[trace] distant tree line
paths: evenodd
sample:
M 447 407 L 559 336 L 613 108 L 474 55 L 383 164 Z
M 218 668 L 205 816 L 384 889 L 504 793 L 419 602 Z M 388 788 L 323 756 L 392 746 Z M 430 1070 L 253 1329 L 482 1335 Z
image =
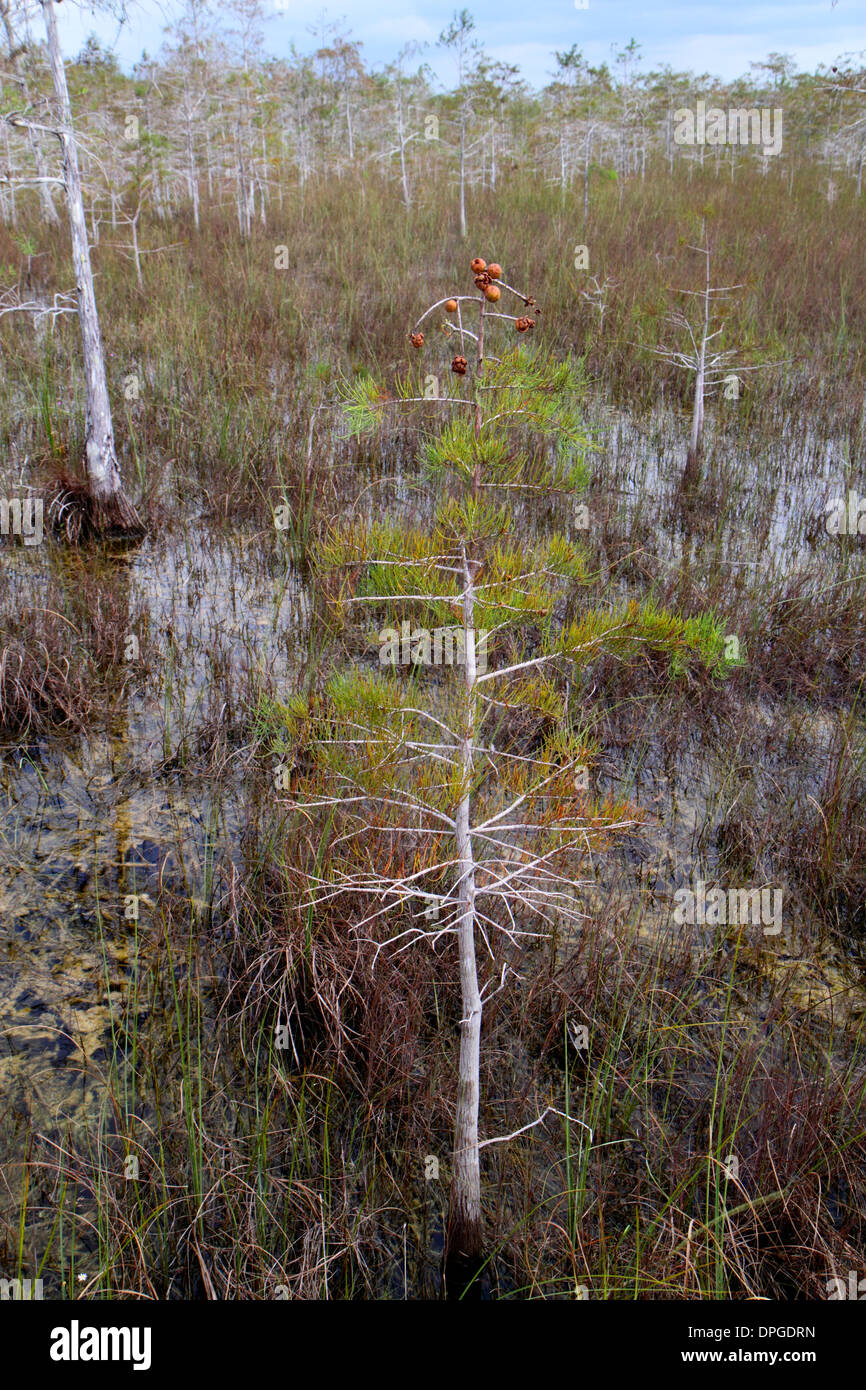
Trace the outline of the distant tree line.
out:
M 440 68 L 452 70 L 453 86 L 443 91 L 417 45 L 408 45 L 383 69 L 366 67 L 358 41 L 324 21 L 311 36 L 311 51 L 274 59 L 264 49 L 270 9 L 258 0 L 185 0 L 157 58 L 145 54 L 129 76 L 93 37 L 67 69 L 91 239 L 98 242 L 101 225 L 125 228 L 131 251 L 138 258 L 138 220 L 142 210 L 162 221 L 187 212 L 199 226 L 203 208 L 230 208 L 242 236 L 249 236 L 254 223 L 276 225 L 285 199 L 300 196 L 312 180 L 356 180 L 360 186 L 372 172 L 394 181 L 407 208 L 453 177 L 456 223 L 465 235 L 467 196 L 530 174 L 560 188 L 588 213 L 598 181 L 685 177 L 707 164 L 732 181 L 750 162 L 794 189 L 799 169 L 816 164 L 826 170 L 829 185 L 848 178 L 861 196 L 866 145 L 866 68 L 863 54 L 840 58 L 836 66 L 798 74 L 790 57 L 775 52 L 733 83 L 668 67 L 646 70 L 634 40 L 600 67 L 587 63 L 577 46 L 551 54 L 551 79 L 541 91 L 531 90 L 516 67 L 491 60 L 469 14 L 460 12 L 440 37 Z M 56 141 L 38 127 L 53 124 L 53 85 L 37 11 L 31 0 L 0 0 L 0 220 L 14 226 L 31 199 L 42 220 L 53 220 L 61 154 Z M 781 109 L 783 138 L 774 157 L 759 143 L 712 143 L 711 121 L 704 143 L 678 144 L 676 114 L 700 102 L 709 110 Z

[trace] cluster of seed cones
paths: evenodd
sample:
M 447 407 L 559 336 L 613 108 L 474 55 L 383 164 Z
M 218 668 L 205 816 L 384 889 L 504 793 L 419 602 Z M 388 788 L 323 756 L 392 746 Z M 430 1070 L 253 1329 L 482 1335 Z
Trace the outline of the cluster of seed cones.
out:
M 474 257 L 470 264 L 476 286 L 490 303 L 497 303 L 501 297 L 501 287 L 496 282 L 502 279 L 503 271 L 501 265 L 495 262 L 488 264 L 482 257 Z M 468 364 L 465 356 L 457 355 L 452 360 L 451 369 L 454 374 L 463 376 L 466 372 Z M 523 333 L 533 328 L 535 320 L 523 314 L 515 320 L 515 328 L 518 333 Z M 425 339 L 423 332 L 415 331 L 409 336 L 412 346 L 419 350 L 423 347 Z M 458 311 L 458 299 L 450 298 L 445 303 L 445 311 L 451 315 Z M 532 309 L 537 304 L 533 296 L 524 299 L 524 304 Z M 443 328 L 449 331 L 449 325 L 443 323 Z
M 493 303 L 498 302 L 501 296 L 500 287 L 494 282 L 502 277 L 502 267 L 497 263 L 487 264 L 481 257 L 476 257 L 471 262 L 470 266 L 475 278 L 474 283 L 483 293 L 486 299 Z

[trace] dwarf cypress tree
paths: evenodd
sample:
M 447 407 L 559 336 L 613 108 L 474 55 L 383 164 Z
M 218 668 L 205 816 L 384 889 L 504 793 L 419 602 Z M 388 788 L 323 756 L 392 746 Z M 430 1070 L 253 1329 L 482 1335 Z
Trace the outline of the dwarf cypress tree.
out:
M 726 672 L 725 639 L 711 615 L 681 618 L 647 602 L 580 603 L 590 577 L 586 547 L 561 530 L 530 527 L 528 497 L 567 499 L 585 486 L 588 437 L 579 411 L 583 386 L 578 362 L 556 360 L 522 339 L 491 358 L 485 345 L 493 328 L 532 334 L 533 320 L 496 309 L 504 291 L 532 311 L 535 302 L 506 285 L 500 267 L 472 262 L 478 293 L 441 300 L 414 327 L 412 345 L 424 351 L 421 323 L 444 310 L 444 335 L 458 343 L 451 392 L 422 391 L 410 374 L 387 393 L 370 377 L 346 385 L 345 408 L 352 432 L 375 430 L 385 410 L 435 408 L 446 417 L 425 437 L 419 460 L 432 485 L 428 515 L 381 517 L 369 514 L 333 526 L 317 546 L 314 563 L 334 623 L 355 633 L 366 653 L 353 669 L 335 674 L 311 701 L 299 697 L 285 713 L 295 746 L 304 748 L 303 771 L 294 783 L 294 802 L 307 820 L 318 814 L 329 851 L 305 877 L 305 909 L 331 910 L 338 901 L 353 913 L 352 930 L 374 943 L 377 968 L 387 968 L 387 953 L 456 941 L 461 1001 L 458 1077 L 446 1263 L 461 1284 L 483 1256 L 480 1150 L 479 1129 L 481 1031 L 485 992 L 505 986 L 519 950 L 546 935 L 584 929 L 577 869 L 586 853 L 635 821 L 633 806 L 591 796 L 586 773 L 595 751 L 568 698 L 588 664 L 613 651 L 625 659 L 645 649 L 665 654 L 676 671 L 698 661 L 719 675 Z M 436 642 L 450 660 L 436 664 Z M 479 981 L 479 949 L 486 983 Z

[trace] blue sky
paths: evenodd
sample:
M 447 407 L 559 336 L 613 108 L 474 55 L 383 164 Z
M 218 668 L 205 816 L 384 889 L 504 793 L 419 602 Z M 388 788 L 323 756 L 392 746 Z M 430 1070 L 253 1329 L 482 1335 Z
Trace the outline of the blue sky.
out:
M 866 50 L 866 14 L 862 0 L 770 0 L 767 4 L 745 0 L 674 0 L 660 4 L 650 0 L 588 0 L 588 9 L 577 8 L 581 0 L 468 0 L 466 6 L 475 19 L 478 37 L 491 57 L 517 64 L 531 85 L 543 85 L 554 67 L 553 51 L 577 43 L 591 64 L 610 61 L 613 52 L 634 37 L 642 47 L 645 66 L 665 64 L 729 78 L 748 72 L 748 65 L 773 51 L 791 54 L 800 69 L 812 69 L 820 62 L 831 64 L 842 54 Z M 316 46 L 309 29 L 324 14 L 326 22 L 338 22 L 362 43 L 365 61 L 377 67 L 392 59 L 410 39 L 433 44 L 457 7 L 453 0 L 338 0 L 325 6 L 321 0 L 264 0 L 273 17 L 266 27 L 266 47 L 276 57 L 286 53 L 292 40 L 302 52 Z M 145 48 L 153 55 L 160 49 L 163 28 L 177 9 L 172 0 L 132 0 L 128 21 L 120 30 L 116 19 L 73 0 L 57 6 L 64 49 L 72 57 L 92 31 L 104 45 L 114 49 L 123 67 L 128 69 Z M 446 83 L 450 73 L 447 60 L 431 51 L 424 55 Z

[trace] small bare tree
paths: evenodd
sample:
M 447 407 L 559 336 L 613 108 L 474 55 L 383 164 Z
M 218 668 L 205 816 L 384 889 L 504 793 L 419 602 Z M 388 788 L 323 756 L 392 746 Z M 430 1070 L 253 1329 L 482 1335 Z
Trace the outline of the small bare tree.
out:
M 608 298 L 617 287 L 619 282 L 611 277 L 606 277 L 601 282 L 597 276 L 592 276 L 590 282 L 590 288 L 581 291 L 581 298 L 599 313 L 599 340 L 603 335 L 604 320 L 608 307 Z
M 714 305 L 726 296 L 740 289 L 742 285 L 715 287 L 711 285 L 711 253 L 705 226 L 702 225 L 703 245 L 688 247 L 704 257 L 704 286 L 698 290 L 677 289 L 673 292 L 696 298 L 700 305 L 700 314 L 696 323 L 683 311 L 675 311 L 667 320 L 673 327 L 688 337 L 689 347 L 676 349 L 662 346 L 653 349 L 655 355 L 693 374 L 695 379 L 694 386 L 691 432 L 683 481 L 684 485 L 691 485 L 699 479 L 702 448 L 706 398 L 723 383 L 728 383 L 738 391 L 740 375 L 778 364 L 765 362 L 751 365 L 735 364 L 738 354 L 736 349 L 720 349 L 711 346 L 724 332 L 724 324 L 714 327 Z
M 480 47 L 471 37 L 475 27 L 474 22 L 467 9 L 455 14 L 449 27 L 440 34 L 439 45 L 453 52 L 456 61 L 458 80 L 456 91 L 458 102 L 457 120 L 458 124 L 458 173 L 459 233 L 462 241 L 467 237 L 466 190 L 469 154 L 480 143 L 480 139 L 469 145 L 468 132 L 473 115 L 470 92 L 470 81 L 477 75 L 481 52 Z

